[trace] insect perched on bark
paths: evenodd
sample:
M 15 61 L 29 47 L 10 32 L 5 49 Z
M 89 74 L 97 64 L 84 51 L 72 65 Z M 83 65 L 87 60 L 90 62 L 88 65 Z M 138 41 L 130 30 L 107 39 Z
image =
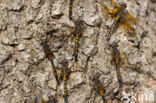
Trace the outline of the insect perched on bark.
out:
M 75 62 L 79 61 L 78 60 L 78 50 L 79 44 L 79 40 L 82 35 L 84 28 L 83 23 L 84 23 L 81 19 L 77 19 L 75 22 L 75 28 L 74 32 L 75 40 L 75 51 L 74 49 Z
M 73 0 L 70 0 L 69 3 L 69 19 L 72 20 L 72 12 Z
M 124 62 L 125 57 L 124 59 L 122 55 L 124 55 L 118 51 L 120 50 L 117 49 L 118 45 L 115 41 L 111 46 L 112 58 L 111 62 L 115 67 L 117 74 L 117 76 L 120 88 L 122 87 L 122 80 L 120 72 L 120 68 L 121 66 Z
M 49 61 L 50 59 L 53 70 L 54 75 L 58 85 L 60 84 L 58 77 L 57 71 L 55 65 L 54 67 L 53 58 L 54 56 L 52 51 L 51 51 L 49 46 L 48 43 L 47 39 L 44 41 L 43 39 L 42 43 L 44 51 L 45 54 Z
M 74 20 L 72 20 L 74 24 L 74 26 L 72 27 L 68 26 L 70 25 L 65 25 L 69 30 L 70 31 L 70 35 L 74 36 L 75 40 L 74 54 L 73 54 L 75 58 L 74 57 L 75 60 L 73 61 L 77 62 L 78 60 L 78 55 L 79 49 L 78 51 L 79 45 L 79 41 L 83 34 L 85 29 L 86 29 L 86 26 L 83 25 L 85 24 L 83 20 L 79 17 L 78 19 Z
M 104 103 L 106 103 L 105 96 L 104 98 L 105 90 L 101 81 L 99 80 L 100 74 L 98 71 L 93 77 L 92 79 L 94 83 L 95 88 L 100 95 L 102 96 L 103 102 Z
M 107 13 L 110 17 L 114 19 L 109 31 L 107 36 L 107 40 L 110 40 L 111 37 L 117 29 L 117 28 L 121 26 L 126 32 L 133 34 L 133 37 L 136 33 L 136 31 L 133 25 L 132 27 L 132 24 L 135 24 L 139 19 L 130 14 L 126 11 L 126 7 L 127 7 L 125 3 L 120 3 L 120 5 L 115 2 L 115 0 L 112 0 L 112 4 L 114 8 L 115 9 L 112 9 L 106 6 L 102 1 L 103 0 L 97 0 L 98 3 L 105 9 L 106 9 Z
M 63 79 L 64 85 L 64 99 L 65 103 L 68 103 L 68 96 L 67 85 L 67 81 L 69 78 L 70 72 L 71 72 L 69 68 L 68 69 L 68 64 L 67 60 L 63 59 L 65 60 L 62 60 L 61 64 L 62 62 L 62 77 L 61 78 Z

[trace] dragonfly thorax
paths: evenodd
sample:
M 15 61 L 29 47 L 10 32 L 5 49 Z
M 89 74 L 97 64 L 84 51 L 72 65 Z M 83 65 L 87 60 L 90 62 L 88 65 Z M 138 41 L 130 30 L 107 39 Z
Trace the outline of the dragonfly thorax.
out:
M 117 10 L 115 14 L 115 17 L 118 17 L 116 16 L 120 17 L 124 14 L 127 6 L 125 3 L 121 3 L 119 8 Z

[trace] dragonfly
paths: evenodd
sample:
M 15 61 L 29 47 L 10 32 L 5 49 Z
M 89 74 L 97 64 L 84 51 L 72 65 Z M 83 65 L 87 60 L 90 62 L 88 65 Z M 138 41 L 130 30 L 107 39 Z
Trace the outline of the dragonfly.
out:
M 72 12 L 73 0 L 70 0 L 69 3 L 69 20 L 72 20 Z
M 85 29 L 87 28 L 84 26 L 85 23 L 79 16 L 78 19 L 74 20 L 72 20 L 74 24 L 74 27 L 70 27 L 70 26 L 65 24 L 65 25 L 69 30 L 71 35 L 74 36 L 75 40 L 74 54 L 73 54 L 75 58 L 74 59 L 75 62 L 79 61 L 78 60 L 78 53 L 79 49 L 78 51 L 79 45 L 79 41 L 83 34 Z
M 61 64 L 62 62 L 62 77 L 61 78 L 63 79 L 64 85 L 64 99 L 65 103 L 68 103 L 68 98 L 67 85 L 67 81 L 69 78 L 70 72 L 71 72 L 69 68 L 68 69 L 68 64 L 67 60 L 63 59 L 65 60 L 62 60 Z
M 92 79 L 94 83 L 95 87 L 98 92 L 102 97 L 103 101 L 103 103 L 107 103 L 105 97 L 104 98 L 105 90 L 101 81 L 99 80 L 100 74 L 98 71 L 93 77 L 93 79 Z
M 108 42 L 111 38 L 111 37 L 116 31 L 118 27 L 122 27 L 126 32 L 133 35 L 133 36 L 136 35 L 136 31 L 134 26 L 131 24 L 136 24 L 136 23 L 139 19 L 135 17 L 126 11 L 127 5 L 124 3 L 120 3 L 120 6 L 119 4 L 114 1 L 116 0 L 111 0 L 112 2 L 112 6 L 113 4 L 114 9 L 112 9 L 105 5 L 102 1 L 103 0 L 96 0 L 96 2 L 102 6 L 107 12 L 105 12 L 109 15 L 108 16 L 114 19 L 112 24 L 108 32 L 107 38 Z
M 120 53 L 120 52 L 117 47 L 118 47 L 118 45 L 115 41 L 112 45 L 111 43 L 111 50 L 112 58 L 111 62 L 113 66 L 114 64 L 117 74 L 117 76 L 120 88 L 122 88 L 122 82 L 123 84 L 122 79 L 120 71 L 120 68 L 123 63 L 124 65 L 125 56 L 124 58 L 123 53 Z
M 115 96 L 119 94 L 120 98 L 122 96 L 122 92 L 121 94 L 123 83 L 122 78 L 120 70 L 120 68 L 125 62 L 125 57 L 124 53 L 121 53 L 118 49 L 118 43 L 116 42 L 112 42 L 114 43 L 110 45 L 111 49 L 112 58 L 111 61 L 112 65 L 115 66 L 116 74 L 117 72 L 117 77 L 119 85 L 119 90 L 113 95 Z
M 49 61 L 50 59 L 53 70 L 54 75 L 58 85 L 59 84 L 60 84 L 57 72 L 55 65 L 54 67 L 53 57 L 54 57 L 53 53 L 50 49 L 49 45 L 48 44 L 48 40 L 47 39 L 42 41 L 43 49 L 45 54 Z
M 79 61 L 78 60 L 78 54 L 79 40 L 81 36 L 82 38 L 82 34 L 84 29 L 83 23 L 85 23 L 80 19 L 76 19 L 78 20 L 74 21 L 75 25 L 74 31 L 75 41 L 75 46 L 74 50 L 75 62 Z

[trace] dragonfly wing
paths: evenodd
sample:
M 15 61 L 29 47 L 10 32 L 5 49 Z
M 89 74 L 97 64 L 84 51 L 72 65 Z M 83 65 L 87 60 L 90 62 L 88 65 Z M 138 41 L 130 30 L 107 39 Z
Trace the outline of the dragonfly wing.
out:
M 120 63 L 121 61 L 120 65 L 121 65 L 125 64 L 126 58 L 125 59 L 125 54 L 126 53 L 122 52 L 120 54 Z
M 104 4 L 101 0 L 97 1 L 96 1 L 99 5 L 100 3 L 101 8 L 102 6 L 104 10 L 105 9 L 109 15 L 109 16 L 114 17 L 115 10 L 110 8 Z
M 139 21 L 139 19 L 128 13 L 124 13 L 126 14 L 123 16 L 126 20 L 127 18 L 127 22 L 128 21 L 131 23 L 136 24 L 137 21 Z
M 134 36 L 135 34 L 136 36 L 136 31 L 134 27 L 132 27 L 134 26 L 130 24 L 129 21 L 124 18 L 123 17 L 120 21 L 120 25 L 118 26 L 121 26 L 124 30 L 125 32 L 130 33 Z
M 112 3 L 115 8 L 119 8 L 119 5 L 114 1 L 116 0 L 112 0 Z

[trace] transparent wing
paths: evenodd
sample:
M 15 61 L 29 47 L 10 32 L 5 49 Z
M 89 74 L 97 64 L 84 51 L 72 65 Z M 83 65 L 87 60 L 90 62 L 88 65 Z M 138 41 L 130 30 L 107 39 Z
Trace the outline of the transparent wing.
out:
M 126 13 L 122 16 L 126 19 L 128 20 L 126 21 L 129 21 L 131 23 L 136 24 L 137 21 L 139 21 L 139 18 L 137 18 L 132 15 L 128 13 Z
M 114 8 L 119 8 L 120 6 L 114 1 L 116 0 L 112 0 L 112 5 L 113 3 Z
M 123 28 L 125 32 L 129 34 L 129 36 L 136 36 L 136 31 L 133 25 L 130 24 L 129 21 L 125 20 L 127 19 L 122 18 L 120 21 L 120 25 L 119 26 Z
M 120 52 L 120 63 L 121 65 L 125 64 L 125 59 L 126 61 L 125 54 L 124 52 Z
M 106 10 L 109 16 L 114 17 L 114 15 L 116 12 L 116 10 L 110 8 L 103 3 L 102 0 L 98 0 L 96 1 L 99 5 L 100 3 L 100 5 L 103 9 L 104 12 L 104 8 Z

